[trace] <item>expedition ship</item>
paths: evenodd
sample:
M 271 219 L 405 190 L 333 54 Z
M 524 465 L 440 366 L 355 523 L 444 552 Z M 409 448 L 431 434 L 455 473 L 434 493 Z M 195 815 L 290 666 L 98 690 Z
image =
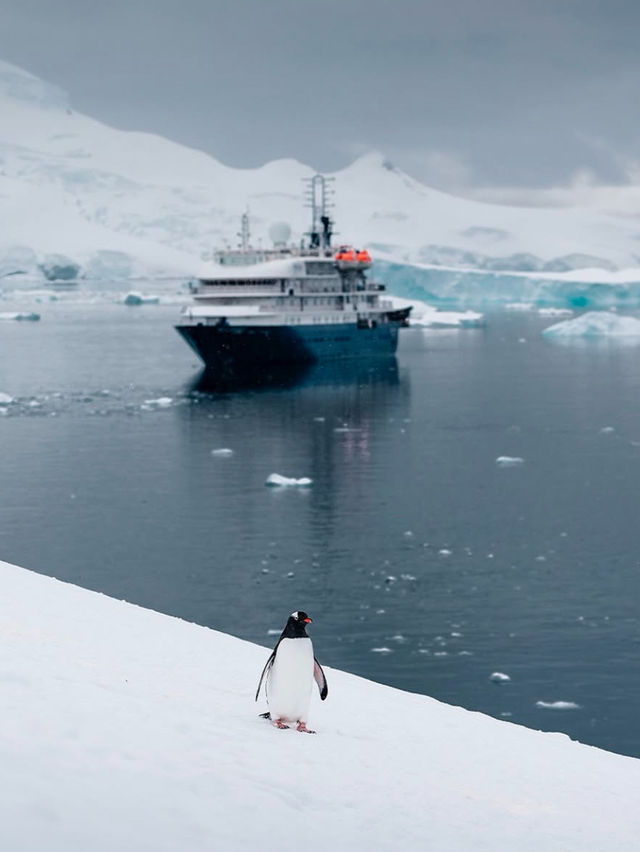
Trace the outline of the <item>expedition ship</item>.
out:
M 317 175 L 310 179 L 309 199 L 312 210 L 312 224 L 306 240 L 298 247 L 288 245 L 289 227 L 278 224 L 269 230 L 274 243 L 273 249 L 255 249 L 250 246 L 248 215 L 243 216 L 240 247 L 215 252 L 214 261 L 192 287 L 193 302 L 183 309 L 177 330 L 203 360 L 208 370 L 219 371 L 380 355 L 392 355 L 397 347 L 399 329 L 407 325 L 410 309 L 394 309 L 390 300 L 382 298 L 386 287 L 366 278 L 371 265 L 370 253 L 348 246 L 332 247 L 333 224 L 327 213 L 327 177 Z

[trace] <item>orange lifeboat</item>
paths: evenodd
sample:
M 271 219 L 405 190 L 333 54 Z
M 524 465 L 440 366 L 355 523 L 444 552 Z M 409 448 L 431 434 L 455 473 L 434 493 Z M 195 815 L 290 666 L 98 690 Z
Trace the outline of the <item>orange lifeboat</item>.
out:
M 361 263 L 365 263 L 370 264 L 372 261 L 370 254 L 367 250 L 359 250 L 356 254 L 356 260 Z

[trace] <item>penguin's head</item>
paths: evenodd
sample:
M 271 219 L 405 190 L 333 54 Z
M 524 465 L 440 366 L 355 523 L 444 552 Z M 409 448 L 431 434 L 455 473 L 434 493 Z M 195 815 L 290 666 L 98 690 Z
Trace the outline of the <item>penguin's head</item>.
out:
M 312 623 L 312 619 L 303 611 L 296 611 L 291 614 L 290 618 L 292 618 L 296 623 L 301 624 L 305 624 Z

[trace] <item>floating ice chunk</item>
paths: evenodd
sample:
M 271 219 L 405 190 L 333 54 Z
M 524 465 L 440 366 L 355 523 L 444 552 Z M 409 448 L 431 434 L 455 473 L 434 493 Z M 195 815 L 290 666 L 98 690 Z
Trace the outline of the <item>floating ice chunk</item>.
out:
M 550 702 L 537 701 L 535 706 L 541 709 L 560 710 L 567 710 L 580 709 L 580 705 L 574 702 L 564 701 L 559 701 Z
M 313 480 L 307 477 L 297 478 L 290 478 L 277 473 L 271 473 L 264 484 L 268 486 L 283 487 L 290 486 L 307 487 L 312 485 Z
M 7 394 L 3 392 L 0 392 L 0 405 L 6 405 L 10 404 L 14 402 L 14 398 Z
M 445 556 L 451 555 L 452 551 L 450 549 L 446 548 L 442 548 L 438 550 L 438 554 Z
M 515 311 L 521 311 L 523 312 L 532 310 L 534 307 L 532 303 L 516 302 L 510 302 L 505 305 L 506 310 Z
M 211 455 L 218 457 L 229 457 L 234 455 L 234 450 L 230 448 L 218 448 L 211 451 Z
M 478 327 L 484 325 L 484 318 L 483 314 L 470 310 L 462 312 L 452 311 L 440 311 L 424 301 L 409 300 L 393 296 L 391 300 L 396 310 L 411 306 L 412 310 L 409 321 L 410 326 L 427 328 L 455 328 Z
M 392 649 L 391 649 L 387 647 L 377 647 L 375 648 L 370 648 L 371 652 L 376 653 L 386 654 L 393 653 Z
M 149 304 L 158 304 L 160 300 L 160 296 L 149 294 L 144 294 L 137 291 L 131 291 L 123 298 L 123 305 L 134 306 Z
M 608 434 L 613 433 L 615 432 L 615 428 L 611 426 L 605 426 L 599 430 L 601 435 L 602 434 Z
M 410 326 L 417 326 L 425 328 L 474 328 L 484 325 L 484 314 L 469 310 L 462 312 L 432 310 L 421 314 L 423 315 L 410 318 Z
M 524 459 L 520 457 L 500 456 L 495 459 L 497 465 L 501 467 L 505 467 L 514 466 L 520 465 L 524 463 Z
M 566 317 L 573 315 L 573 311 L 569 309 L 565 308 L 548 307 L 546 308 L 539 308 L 538 313 L 540 316 L 559 317 L 563 316 Z
M 494 672 L 490 675 L 489 680 L 495 683 L 505 683 L 511 680 L 510 676 L 504 673 L 500 672 Z
M 159 397 L 161 398 L 145 400 L 144 405 L 154 407 L 168 407 L 173 403 L 173 399 L 169 397 Z
M 40 321 L 40 315 L 33 312 L 2 312 L 0 315 L 0 320 L 32 321 Z
M 573 319 L 557 323 L 545 329 L 542 333 L 548 337 L 564 339 L 575 338 L 614 337 L 640 337 L 640 319 L 628 316 L 622 316 L 609 311 L 592 311 Z

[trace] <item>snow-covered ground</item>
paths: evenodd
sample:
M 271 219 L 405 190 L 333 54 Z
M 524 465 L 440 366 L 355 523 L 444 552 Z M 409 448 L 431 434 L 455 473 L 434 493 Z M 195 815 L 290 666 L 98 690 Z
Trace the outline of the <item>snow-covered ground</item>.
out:
M 0 562 L 0 848 L 9 852 L 102 852 L 246 850 L 396 850 L 409 847 L 437 852 L 557 852 L 631 852 L 640 837 L 640 762 L 575 743 L 563 735 L 540 733 L 328 669 L 329 697 L 322 705 L 316 695 L 312 717 L 317 736 L 277 730 L 258 717 L 252 695 L 269 650 Z M 289 601 L 265 629 L 282 625 L 290 611 L 303 604 L 313 613 L 312 601 Z M 322 623 L 313 624 L 316 651 L 322 663 Z M 252 615 L 239 609 L 239 620 Z
M 216 247 L 236 244 L 240 214 L 249 209 L 254 242 L 269 245 L 268 228 L 277 221 L 288 222 L 297 241 L 307 228 L 307 213 L 302 206 L 303 178 L 313 175 L 312 168 L 292 160 L 277 160 L 256 169 L 231 169 L 204 153 L 150 134 L 117 130 L 74 111 L 68 94 L 10 64 L 0 61 L 0 218 L 0 277 L 19 272 L 42 278 L 83 276 L 90 280 L 191 276 Z M 422 288 L 443 296 L 468 291 L 475 297 L 511 289 L 508 301 L 520 300 L 522 288 L 546 292 L 587 281 L 628 288 L 638 284 L 638 220 L 629 207 L 629 193 L 622 193 L 619 211 L 609 194 L 601 209 L 592 201 L 583 207 L 529 208 L 484 203 L 454 196 L 426 187 L 393 166 L 381 155 L 373 152 L 335 174 L 337 238 L 370 248 L 375 257 L 397 267 L 402 280 L 415 278 Z M 422 299 L 422 294 L 397 291 L 398 295 Z M 570 270 L 578 270 L 576 278 L 562 278 Z M 511 272 L 527 273 L 520 279 Z

